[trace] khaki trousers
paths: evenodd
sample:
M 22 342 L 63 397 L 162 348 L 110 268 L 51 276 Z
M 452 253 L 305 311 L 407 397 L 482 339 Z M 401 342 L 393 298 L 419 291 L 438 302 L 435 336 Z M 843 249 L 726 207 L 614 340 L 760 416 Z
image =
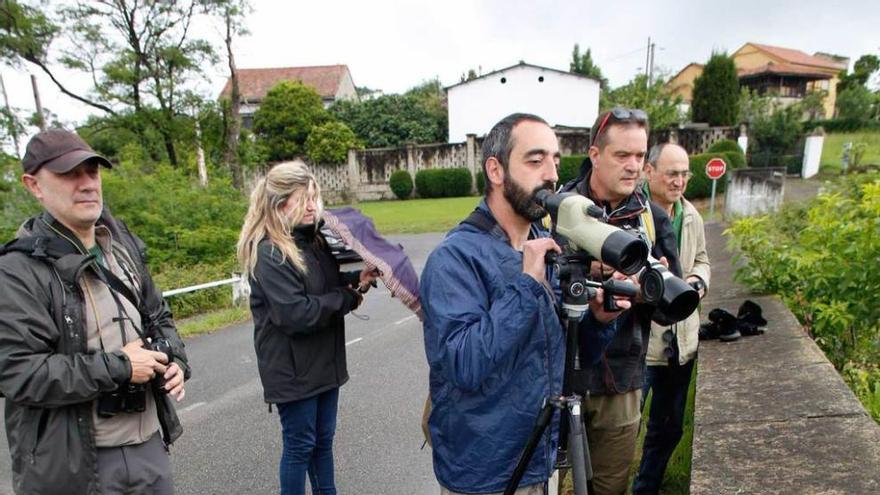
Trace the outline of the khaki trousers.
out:
M 618 495 L 626 493 L 630 467 L 633 461 L 640 423 L 640 412 L 641 390 L 635 390 L 622 394 L 603 396 L 591 396 L 584 401 L 583 416 L 586 427 L 593 471 L 593 495 Z

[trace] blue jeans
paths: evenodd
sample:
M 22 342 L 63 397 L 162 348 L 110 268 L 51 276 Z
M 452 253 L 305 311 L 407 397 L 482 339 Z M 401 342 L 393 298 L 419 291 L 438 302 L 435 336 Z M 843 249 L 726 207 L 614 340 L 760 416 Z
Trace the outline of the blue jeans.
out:
M 685 408 L 687 400 L 689 386 L 695 359 L 693 359 L 684 365 L 674 364 L 670 366 L 647 366 L 642 398 L 646 397 L 648 389 L 654 389 L 644 442 L 640 467 L 633 484 L 633 495 L 658 493 L 668 462 L 682 435 Z
M 277 404 L 282 428 L 283 448 L 280 463 L 281 495 L 303 495 L 305 491 L 305 477 L 308 472 L 313 495 L 336 495 L 332 444 L 335 433 L 339 391 L 338 387 L 306 399 Z

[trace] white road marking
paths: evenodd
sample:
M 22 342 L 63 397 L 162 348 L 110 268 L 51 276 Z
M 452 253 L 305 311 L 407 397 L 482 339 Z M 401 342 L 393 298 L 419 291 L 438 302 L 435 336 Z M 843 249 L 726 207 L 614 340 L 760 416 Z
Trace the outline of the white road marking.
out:
M 348 346 L 352 344 L 356 343 L 362 340 L 362 338 L 356 338 L 346 343 L 345 345 Z
M 193 404 L 182 409 L 181 412 L 187 412 L 195 409 L 206 404 L 206 402 L 197 402 Z
M 398 325 L 410 320 L 417 317 L 415 316 L 417 315 L 411 315 L 407 317 L 402 319 L 395 322 L 394 325 Z

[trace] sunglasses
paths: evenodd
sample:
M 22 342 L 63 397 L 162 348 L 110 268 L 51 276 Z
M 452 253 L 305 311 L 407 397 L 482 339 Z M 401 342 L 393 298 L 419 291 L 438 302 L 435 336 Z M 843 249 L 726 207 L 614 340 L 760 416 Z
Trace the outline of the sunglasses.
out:
M 631 109 L 619 107 L 615 107 L 606 113 L 599 126 L 595 135 L 591 137 L 591 146 L 595 145 L 597 138 L 601 135 L 609 121 L 611 116 L 614 116 L 616 122 L 625 121 L 631 121 L 645 123 L 648 121 L 648 115 L 642 109 Z

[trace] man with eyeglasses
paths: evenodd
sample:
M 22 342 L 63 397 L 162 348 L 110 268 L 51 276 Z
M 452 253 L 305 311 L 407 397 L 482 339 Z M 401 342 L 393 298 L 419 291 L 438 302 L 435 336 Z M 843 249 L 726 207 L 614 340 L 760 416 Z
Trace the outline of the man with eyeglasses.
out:
M 651 405 L 639 471 L 633 486 L 633 494 L 654 494 L 658 493 L 667 464 L 681 437 L 685 406 L 692 373 L 697 354 L 700 318 L 698 309 L 685 320 L 670 326 L 653 325 L 646 360 L 647 365 L 643 397 L 653 388 Z M 673 144 L 659 144 L 651 148 L 645 167 L 645 192 L 654 203 L 662 208 L 671 219 L 679 250 L 681 266 L 687 281 L 704 296 L 710 280 L 710 265 L 706 247 L 703 221 L 696 209 L 683 195 L 691 176 L 687 152 L 680 146 Z
M 618 318 L 618 331 L 597 364 L 580 371 L 571 371 L 569 376 L 575 392 L 584 395 L 584 418 L 587 431 L 594 475 L 593 486 L 595 494 L 620 494 L 626 491 L 630 466 L 633 461 L 640 422 L 640 408 L 645 358 L 651 326 L 652 307 L 642 304 L 636 304 Z M 591 144 L 579 177 L 562 187 L 563 191 L 575 191 L 589 198 L 604 209 L 606 221 L 610 224 L 637 232 L 651 245 L 652 256 L 668 264 L 670 271 L 680 277 L 675 234 L 668 216 L 660 206 L 651 206 L 644 192 L 637 189 L 647 150 L 649 126 L 646 112 L 637 109 L 615 108 L 599 115 L 591 130 Z M 607 277 L 611 272 L 609 267 L 594 263 L 593 277 Z

